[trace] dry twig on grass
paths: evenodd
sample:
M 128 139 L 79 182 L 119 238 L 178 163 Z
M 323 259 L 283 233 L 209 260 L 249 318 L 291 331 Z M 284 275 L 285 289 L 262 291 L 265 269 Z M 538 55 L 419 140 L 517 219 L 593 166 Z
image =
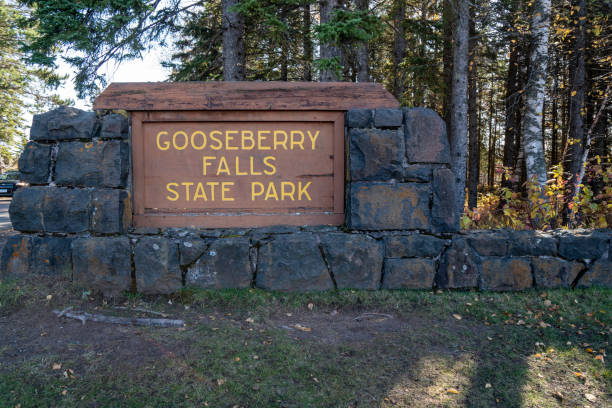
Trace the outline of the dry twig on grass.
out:
M 60 317 L 65 316 L 73 319 L 80 320 L 84 325 L 87 320 L 96 322 L 105 323 L 125 325 L 148 326 L 171 327 L 181 327 L 185 326 L 185 322 L 182 320 L 167 319 L 147 318 L 137 318 L 125 317 L 109 316 L 98 314 L 93 314 L 85 312 L 70 312 L 65 309 L 63 311 L 53 310 L 53 313 Z
M 114 309 L 121 310 L 125 310 L 139 312 L 155 315 L 164 317 L 168 316 L 164 313 L 138 307 L 132 308 L 121 306 L 113 306 Z

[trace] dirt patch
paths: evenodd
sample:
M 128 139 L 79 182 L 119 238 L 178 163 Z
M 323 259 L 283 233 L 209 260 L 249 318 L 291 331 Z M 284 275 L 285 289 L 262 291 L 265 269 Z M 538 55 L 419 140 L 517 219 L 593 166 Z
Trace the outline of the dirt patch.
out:
M 412 336 L 416 334 L 427 337 L 428 342 L 433 342 L 441 352 L 454 352 L 452 348 L 445 347 L 440 337 L 431 334 L 437 331 L 443 333 L 468 331 L 475 334 L 479 333 L 478 339 L 486 338 L 491 331 L 487 326 L 465 321 L 458 321 L 454 319 L 443 319 L 432 321 L 430 316 L 416 314 L 409 316 L 398 316 L 394 314 L 386 313 L 355 311 L 334 311 L 324 313 L 316 312 L 283 313 L 274 315 L 268 322 L 272 326 L 285 330 L 291 338 L 306 339 L 331 345 L 336 345 L 374 342 L 380 338 L 387 340 L 391 340 L 396 337 Z

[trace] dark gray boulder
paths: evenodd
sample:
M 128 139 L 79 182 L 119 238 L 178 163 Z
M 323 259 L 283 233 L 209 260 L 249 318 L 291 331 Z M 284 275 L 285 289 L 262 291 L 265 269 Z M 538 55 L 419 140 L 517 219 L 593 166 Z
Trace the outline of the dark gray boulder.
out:
M 182 274 L 179 263 L 178 245 L 163 237 L 144 237 L 139 240 L 135 246 L 134 251 L 134 259 L 137 290 L 144 294 L 170 294 L 175 292 L 182 287 Z
M 334 276 L 338 289 L 376 289 L 380 286 L 383 258 L 383 249 L 381 243 L 366 235 L 337 233 L 321 235 L 321 245 L 330 268 Z
M 256 281 L 256 286 L 266 290 L 289 291 L 317 291 L 334 289 L 334 285 L 322 256 L 315 235 L 308 233 L 300 233 L 291 235 L 277 235 L 273 240 L 262 245 L 259 250 Z

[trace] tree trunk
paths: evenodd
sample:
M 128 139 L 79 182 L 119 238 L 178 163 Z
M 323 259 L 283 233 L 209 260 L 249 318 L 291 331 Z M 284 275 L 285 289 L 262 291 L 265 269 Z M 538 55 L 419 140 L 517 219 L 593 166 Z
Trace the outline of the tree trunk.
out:
M 233 10 L 240 0 L 222 0 L 222 29 L 223 33 L 222 37 L 223 57 L 223 77 L 224 81 L 241 81 L 245 80 L 245 61 L 246 55 L 244 37 L 244 20 L 242 15 Z
M 312 81 L 312 71 L 313 49 L 313 45 L 311 33 L 311 7 L 309 2 L 303 6 L 303 23 L 302 27 L 303 47 L 303 81 Z
M 358 45 L 356 53 L 357 65 L 357 82 L 369 82 L 369 55 L 368 46 L 367 42 L 363 42 Z M 356 8 L 361 11 L 369 11 L 369 0 L 356 0 Z
M 491 190 L 494 186 L 495 172 L 495 149 L 496 139 L 493 133 L 493 118 L 496 112 L 495 107 L 493 101 L 493 85 L 491 84 L 490 92 L 489 97 L 489 119 L 488 130 L 489 136 L 488 159 L 488 186 Z
M 460 215 L 463 211 L 465 197 L 467 150 L 467 133 L 468 127 L 467 118 L 468 102 L 467 93 L 468 71 L 469 4 L 468 0 L 453 0 L 453 10 L 455 14 L 455 20 L 453 38 L 454 47 L 453 54 L 453 66 L 450 127 L 451 131 L 451 164 L 456 182 L 456 188 L 455 207 Z
M 444 85 L 443 108 L 443 117 L 448 129 L 447 131 L 449 140 L 451 139 L 450 118 L 450 114 L 452 82 L 452 66 L 453 56 L 452 31 L 454 16 L 450 2 L 450 0 L 443 0 L 443 75 Z
M 425 106 L 425 94 L 426 86 L 422 74 L 416 73 L 421 71 L 414 72 L 413 76 L 415 80 L 412 89 L 413 100 L 411 104 L 413 106 Z M 421 31 L 418 35 L 419 37 L 419 43 L 417 53 L 421 65 L 425 60 L 426 52 L 426 33 Z M 421 0 L 420 21 L 421 29 L 425 29 L 427 22 L 428 6 L 429 0 Z
M 569 134 L 567 150 L 567 162 L 566 169 L 569 174 L 567 199 L 573 197 L 576 190 L 576 185 L 577 177 L 580 172 L 582 164 L 582 157 L 584 142 L 584 118 L 583 113 L 585 98 L 585 77 L 586 73 L 585 58 L 585 30 L 586 8 L 586 0 L 575 0 L 572 3 L 576 10 L 574 19 L 575 23 L 574 29 L 575 37 L 574 47 L 572 53 L 573 57 L 570 65 L 571 79 L 569 111 Z
M 284 37 L 281 43 L 281 58 L 280 81 L 287 81 L 288 79 L 289 50 L 288 44 L 289 38 L 288 40 L 287 36 L 285 32 L 283 36 Z M 287 19 L 287 11 L 283 10 L 280 16 L 282 22 L 286 25 Z
M 468 190 L 468 209 L 474 209 L 477 205 L 477 192 L 479 177 L 480 149 L 477 132 L 478 128 L 477 119 L 477 78 L 476 55 L 476 34 L 474 18 L 474 8 L 470 7 L 469 33 L 470 37 L 468 44 L 469 51 L 468 96 L 469 142 L 469 153 Z
M 525 111 L 522 123 L 522 131 L 526 176 L 527 180 L 536 182 L 542 188 L 546 181 L 546 163 L 543 145 L 542 132 L 543 107 L 546 85 L 550 15 L 550 0 L 534 0 L 530 26 L 532 47 L 529 60 L 529 75 L 525 95 Z
M 520 135 L 519 128 L 520 102 L 521 96 L 520 92 L 519 75 L 520 47 L 517 43 L 511 43 L 507 77 L 506 81 L 505 114 L 504 144 L 503 157 L 503 166 L 507 169 L 513 169 L 516 164 L 518 154 L 517 147 L 517 141 Z M 501 184 L 505 186 L 509 186 L 512 184 L 505 173 Z
M 406 12 L 406 0 L 394 0 L 393 21 L 394 36 L 393 49 L 393 94 L 402 104 L 404 100 L 404 79 L 405 81 L 404 71 L 400 66 L 405 57 L 406 51 L 406 42 L 404 25 Z
M 558 91 L 558 60 L 555 58 L 553 73 L 552 72 L 553 80 L 553 87 L 551 95 L 551 162 L 551 166 L 557 165 L 559 164 L 558 153 L 558 107 L 557 103 Z
M 321 43 L 320 48 L 320 58 L 326 60 L 334 60 L 339 64 L 341 64 L 343 59 L 340 47 L 338 44 L 328 43 Z M 339 7 L 339 0 L 319 0 L 320 10 L 320 21 L 322 25 L 331 21 L 335 10 Z M 340 79 L 335 69 L 323 69 L 320 74 L 320 81 L 324 82 L 339 81 Z

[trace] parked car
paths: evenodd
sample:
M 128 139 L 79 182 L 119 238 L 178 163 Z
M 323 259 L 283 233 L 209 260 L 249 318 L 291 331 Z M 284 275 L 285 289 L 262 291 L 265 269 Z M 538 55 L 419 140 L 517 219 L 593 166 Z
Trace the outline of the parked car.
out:
M 5 196 L 12 197 L 13 193 L 20 187 L 26 184 L 20 181 L 20 175 L 19 171 L 14 170 L 10 170 L 0 174 L 0 196 Z

